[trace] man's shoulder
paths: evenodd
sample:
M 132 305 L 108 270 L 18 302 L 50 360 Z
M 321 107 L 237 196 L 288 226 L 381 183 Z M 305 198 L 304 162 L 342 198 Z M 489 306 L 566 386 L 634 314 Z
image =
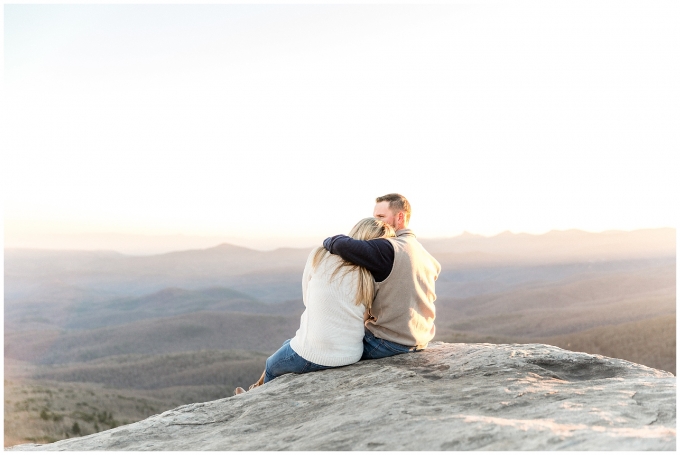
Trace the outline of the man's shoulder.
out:
M 396 238 L 405 239 L 410 238 L 415 239 L 416 237 L 415 233 L 410 229 L 408 228 L 402 228 L 404 229 L 400 229 L 395 232 L 396 236 Z
M 409 229 L 405 229 L 397 232 L 397 237 L 390 239 L 400 247 L 395 248 L 395 254 L 404 253 L 410 256 L 415 255 L 419 261 L 428 260 L 428 259 L 439 266 L 438 262 L 417 239 L 414 233 Z
M 412 230 L 408 229 L 401 229 L 396 232 L 396 237 L 388 239 L 394 242 L 406 246 L 417 246 L 424 249 L 424 248 L 417 239 L 415 234 Z

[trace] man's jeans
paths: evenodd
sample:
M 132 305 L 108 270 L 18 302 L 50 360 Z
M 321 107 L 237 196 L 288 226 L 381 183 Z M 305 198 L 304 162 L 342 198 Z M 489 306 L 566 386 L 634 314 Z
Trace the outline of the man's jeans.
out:
M 322 366 L 306 360 L 295 352 L 290 346 L 290 339 L 284 342 L 281 348 L 268 358 L 266 362 L 264 384 L 281 375 L 288 373 L 306 373 L 330 368 L 334 367 Z
M 365 329 L 365 335 L 363 340 L 364 348 L 361 360 L 373 359 L 377 359 L 410 352 L 416 352 L 420 350 L 415 347 L 404 346 L 400 344 L 376 337 L 367 329 Z

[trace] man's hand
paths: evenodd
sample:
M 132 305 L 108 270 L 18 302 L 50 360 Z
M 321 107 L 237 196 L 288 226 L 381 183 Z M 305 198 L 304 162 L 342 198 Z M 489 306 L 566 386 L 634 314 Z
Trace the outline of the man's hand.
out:
M 332 250 L 334 242 L 339 238 L 346 237 L 348 237 L 344 235 L 334 235 L 336 236 L 329 237 L 324 240 L 323 243 L 324 248 L 330 252 L 332 254 L 334 254 Z

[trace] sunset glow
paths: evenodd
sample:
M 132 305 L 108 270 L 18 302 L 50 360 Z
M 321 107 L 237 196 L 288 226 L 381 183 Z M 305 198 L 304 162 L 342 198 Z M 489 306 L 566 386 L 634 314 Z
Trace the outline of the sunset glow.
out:
M 372 213 L 374 197 L 393 191 L 407 195 L 414 209 L 411 227 L 422 237 L 454 236 L 466 231 L 489 236 L 504 231 L 542 233 L 553 229 L 622 230 L 675 226 L 679 192 L 673 163 L 678 150 L 680 47 L 677 2 L 541 1 L 481 2 L 429 5 L 233 4 L 195 5 L 5 5 L 3 171 L 5 246 L 29 246 L 47 236 L 98 233 L 204 236 L 257 240 L 295 238 L 312 240 L 349 230 L 356 221 Z

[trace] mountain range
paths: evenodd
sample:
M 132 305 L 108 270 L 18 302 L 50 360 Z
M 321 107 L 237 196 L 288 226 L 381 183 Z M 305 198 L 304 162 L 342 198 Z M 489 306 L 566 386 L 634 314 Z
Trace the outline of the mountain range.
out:
M 257 379 L 265 358 L 296 332 L 303 309 L 300 278 L 310 248 L 284 248 L 262 251 L 222 243 L 214 247 L 146 256 L 133 256 L 110 251 L 71 251 L 5 248 L 5 394 L 13 405 L 5 407 L 5 419 L 25 419 L 25 425 L 9 425 L 10 429 L 25 428 L 33 434 L 6 434 L 6 443 L 34 439 L 62 438 L 70 431 L 40 417 L 44 409 L 54 410 L 59 388 L 76 384 L 98 396 L 105 390 L 117 390 L 117 395 L 155 401 L 159 407 L 182 404 L 177 397 L 199 401 L 230 395 L 234 387 Z M 555 231 L 542 235 L 504 233 L 490 238 L 468 234 L 446 239 L 420 239 L 443 267 L 436 284 L 436 340 L 455 342 L 541 342 L 597 354 L 611 355 L 675 373 L 675 229 L 595 232 Z M 103 401 L 128 417 L 119 421 L 139 418 L 141 409 Z M 79 401 L 65 398 L 60 402 L 66 416 Z M 76 419 L 82 429 L 96 430 L 91 422 Z M 38 401 L 43 390 L 50 390 L 52 401 Z M 158 380 L 161 368 L 167 380 Z

